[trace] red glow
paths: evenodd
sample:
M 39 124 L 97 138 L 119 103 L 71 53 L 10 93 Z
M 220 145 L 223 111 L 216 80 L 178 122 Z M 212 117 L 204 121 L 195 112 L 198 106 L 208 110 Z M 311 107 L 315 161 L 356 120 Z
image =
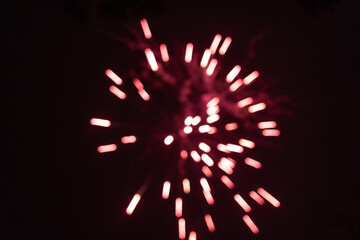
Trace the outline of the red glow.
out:
M 229 90 L 233 92 L 237 90 L 243 83 L 241 79 L 238 79 L 229 86 Z
M 125 136 L 121 138 L 121 142 L 124 144 L 127 144 L 136 142 L 136 137 L 134 136 Z
M 223 161 L 220 160 L 218 163 L 218 167 L 226 173 L 230 175 L 233 173 L 233 169 Z
M 162 59 L 164 62 L 168 62 L 169 61 L 169 57 L 167 48 L 165 44 L 161 44 L 160 47 L 160 51 Z
M 226 153 L 230 153 L 229 152 L 227 149 L 226 145 L 222 144 L 218 144 L 217 147 L 218 150 Z
M 201 117 L 199 116 L 195 116 L 192 120 L 191 125 L 194 126 L 198 125 L 200 123 L 201 119 Z
M 232 169 L 235 167 L 236 162 L 234 160 L 230 158 L 226 158 L 222 157 L 219 162 L 219 163 L 223 163 L 222 164 L 227 166 Z
M 133 81 L 133 83 L 138 90 L 143 89 L 144 89 L 144 87 L 142 83 L 141 83 L 139 79 L 135 78 Z
M 246 158 L 245 161 L 246 164 L 253 167 L 257 169 L 261 168 L 262 164 L 261 166 L 261 163 L 251 158 Z
M 143 100 L 148 101 L 150 98 L 149 94 L 143 89 L 140 89 L 138 92 L 140 96 L 141 96 Z
M 174 138 L 172 135 L 168 135 L 164 140 L 165 145 L 169 145 L 173 142 Z
M 186 237 L 186 231 L 185 220 L 184 218 L 180 218 L 178 222 L 179 234 L 179 239 L 185 239 Z
M 113 72 L 113 71 L 109 69 L 108 68 L 105 72 L 106 75 L 114 82 L 118 85 L 121 85 L 122 83 L 122 79 Z
M 188 154 L 186 150 L 182 150 L 180 153 L 181 158 L 186 159 L 188 156 Z
M 116 87 L 114 86 L 110 86 L 109 88 L 110 92 L 111 92 L 116 96 L 121 99 L 125 99 L 126 98 L 126 94 Z
M 244 147 L 251 148 L 251 149 L 255 147 L 255 143 L 249 140 L 244 139 L 240 139 L 239 142 L 240 145 Z
M 183 190 L 185 194 L 189 194 L 191 190 L 190 186 L 190 182 L 189 179 L 184 178 L 182 184 L 183 182 Z
M 207 153 L 209 153 L 211 150 L 210 146 L 205 143 L 201 142 L 202 143 L 198 143 L 200 144 L 198 145 L 201 150 Z
M 238 128 L 238 124 L 236 123 L 229 123 L 225 125 L 225 129 L 228 131 L 236 130 Z
M 190 232 L 189 236 L 189 240 L 196 240 L 196 232 L 192 231 L 193 232 Z
M 226 80 L 228 83 L 232 82 L 239 73 L 241 69 L 242 68 L 238 65 L 236 65 L 228 74 L 226 78 Z
M 251 114 L 252 113 L 263 110 L 266 108 L 266 104 L 264 103 L 260 103 L 253 105 L 248 108 L 248 110 Z
M 145 54 L 148 62 L 150 66 L 153 71 L 157 71 L 158 69 L 158 65 L 153 52 L 148 48 L 146 49 L 145 50 Z
M 278 125 L 277 124 L 275 121 L 266 121 L 264 122 L 259 122 L 258 124 L 258 128 L 261 129 L 274 128 Z
M 219 54 L 222 55 L 224 55 L 226 52 L 232 40 L 230 37 L 226 37 L 222 45 L 219 50 Z
M 259 205 L 262 205 L 266 202 L 261 198 L 262 197 L 255 192 L 256 191 L 251 191 L 249 195 L 250 195 L 250 197 L 256 201 Z
M 214 204 L 214 200 L 210 191 L 203 191 L 203 194 L 206 200 L 209 205 L 213 205 Z
M 186 46 L 185 61 L 186 63 L 190 63 L 192 61 L 193 45 L 192 43 L 188 43 Z
M 209 134 L 213 134 L 217 132 L 217 128 L 215 127 L 211 127 L 208 133 Z
M 203 56 L 201 60 L 200 65 L 203 68 L 205 68 L 208 64 L 211 54 L 211 53 L 210 49 L 206 49 L 204 52 Z
M 181 198 L 176 198 L 175 205 L 175 216 L 179 218 L 182 216 L 182 206 L 183 202 Z
M 246 106 L 251 104 L 252 102 L 253 104 L 253 98 L 249 97 L 247 98 L 246 98 L 238 102 L 237 105 L 239 108 L 242 108 Z
M 196 151 L 191 151 L 190 156 L 191 154 L 191 156 L 194 160 L 196 162 L 200 162 L 201 157 L 200 156 Z
M 90 124 L 95 126 L 108 127 L 111 125 L 111 122 L 108 120 L 96 118 L 92 118 L 91 120 L 90 118 Z
M 200 181 L 200 183 L 202 187 L 204 192 L 211 192 L 211 189 L 209 185 L 207 180 L 205 179 L 207 178 L 201 178 Z
M 214 105 L 216 106 L 213 106 L 207 109 L 206 111 L 207 115 L 212 115 L 217 114 L 220 110 L 219 106 L 218 105 Z
M 215 54 L 221 40 L 222 36 L 219 34 L 217 34 L 214 38 L 212 43 L 210 47 L 211 55 L 214 55 Z
M 193 120 L 193 117 L 189 116 L 185 118 L 184 123 L 184 124 L 188 126 L 189 124 L 190 126 Z
M 243 218 L 244 221 L 253 233 L 256 234 L 260 231 L 259 230 L 257 227 L 248 215 L 244 215 Z
M 216 105 L 220 102 L 220 99 L 217 97 L 215 97 L 207 103 L 207 108 L 210 108 Z
M 240 145 L 230 144 L 226 144 L 226 150 L 231 152 L 242 153 L 244 151 L 243 147 L 239 146 Z
M 280 202 L 269 193 L 262 188 L 260 188 L 257 190 L 258 194 L 259 194 L 265 199 L 269 202 L 275 207 L 279 207 L 280 206 Z
M 139 194 L 135 194 L 131 201 L 126 210 L 126 213 L 129 215 L 131 215 L 136 207 L 141 198 L 141 195 Z
M 245 212 L 250 212 L 251 210 L 251 208 L 242 197 L 238 194 L 237 194 L 233 196 L 235 197 L 234 198 L 235 200 Z
M 163 199 L 168 199 L 170 191 L 171 183 L 169 181 L 165 181 L 163 185 L 162 196 Z
M 210 124 L 215 122 L 219 120 L 220 118 L 221 117 L 217 114 L 214 114 L 210 116 L 206 119 L 207 123 L 209 123 Z
M 201 158 L 204 162 L 206 164 L 210 167 L 214 165 L 214 161 L 206 154 L 202 154 L 201 157 Z
M 208 214 L 206 215 L 205 216 L 205 221 L 209 231 L 212 232 L 213 232 L 215 231 L 215 227 L 211 216 Z
M 201 133 L 205 133 L 210 131 L 211 127 L 208 125 L 203 125 L 199 127 L 199 132 Z
M 229 189 L 233 189 L 234 188 L 234 184 L 227 176 L 223 175 L 221 178 L 221 180 Z
M 259 76 L 259 72 L 257 71 L 253 71 L 253 72 L 243 79 L 244 84 L 247 85 L 249 84 Z
M 206 71 L 206 73 L 209 77 L 210 76 L 212 75 L 218 62 L 215 58 L 211 60 L 209 65 Z
M 280 135 L 280 131 L 276 129 L 266 129 L 262 131 L 262 135 L 265 136 L 278 136 Z
M 212 177 L 212 173 L 210 169 L 206 166 L 203 166 L 202 168 L 202 172 L 206 175 L 204 176 L 211 177 Z
M 144 34 L 144 35 L 146 39 L 150 39 L 152 36 L 149 26 L 146 19 L 145 18 L 140 21 Z
M 184 128 L 184 133 L 186 134 L 190 134 L 193 130 L 191 126 L 187 126 L 185 127 Z
M 98 152 L 101 153 L 111 152 L 116 150 L 117 148 L 118 147 L 114 144 L 111 144 L 107 145 L 102 145 L 98 147 Z

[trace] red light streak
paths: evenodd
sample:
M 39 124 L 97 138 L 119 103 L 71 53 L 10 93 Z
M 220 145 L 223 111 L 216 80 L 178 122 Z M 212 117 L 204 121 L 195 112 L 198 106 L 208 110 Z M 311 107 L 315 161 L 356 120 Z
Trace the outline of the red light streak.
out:
M 210 146 L 205 143 L 201 142 L 200 144 L 199 142 L 198 148 L 207 153 L 209 153 L 211 150 Z
M 210 131 L 211 127 L 208 125 L 203 125 L 199 127 L 199 132 L 201 133 L 205 133 Z
M 260 169 L 262 165 L 261 163 L 251 158 L 247 158 L 244 160 L 246 164 L 253 167 L 257 169 Z
M 207 48 L 204 52 L 203 56 L 201 60 L 200 65 L 203 68 L 205 68 L 208 64 L 211 54 L 211 51 L 208 49 Z
M 217 65 L 218 61 L 216 59 L 212 59 L 210 62 L 208 67 L 206 71 L 206 75 L 211 76 L 213 73 Z
M 228 165 L 222 161 L 219 161 L 218 163 L 218 167 L 226 173 L 230 175 L 233 174 L 233 169 Z
M 216 105 L 220 102 L 220 99 L 217 97 L 215 97 L 207 103 L 207 108 L 210 108 Z
M 172 135 L 168 135 L 164 140 L 165 145 L 169 145 L 173 142 L 174 138 Z
M 223 175 L 221 178 L 221 180 L 229 189 L 233 189 L 234 188 L 234 184 L 227 176 Z
M 125 99 L 126 98 L 126 94 L 116 87 L 114 86 L 110 86 L 109 88 L 110 92 L 111 92 L 116 96 L 121 99 Z
M 278 136 L 280 135 L 280 131 L 276 129 L 266 129 L 262 131 L 262 135 L 265 136 Z
M 256 201 L 259 205 L 262 205 L 266 202 L 261 198 L 262 197 L 258 195 L 255 191 L 251 191 L 250 194 L 249 194 L 252 199 Z
M 196 240 L 196 232 L 192 231 L 193 232 L 190 232 L 189 236 L 189 240 Z
M 216 231 L 215 230 L 214 221 L 213 223 L 212 217 L 208 214 L 206 215 L 205 216 L 205 221 L 209 231 L 212 232 Z
M 183 202 L 181 198 L 176 198 L 175 205 L 175 216 L 179 218 L 182 216 L 182 206 Z
M 206 166 L 203 166 L 202 168 L 202 172 L 206 175 L 204 176 L 211 177 L 212 177 L 212 173 L 210 169 Z
M 216 106 L 213 106 L 207 109 L 206 111 L 207 115 L 212 115 L 217 114 L 220 110 L 219 106 L 218 105 L 214 105 Z
M 259 122 L 258 124 L 258 128 L 261 129 L 274 128 L 278 125 L 277 124 L 275 121 L 266 121 L 264 122 Z
M 129 215 L 131 215 L 136 207 L 141 198 L 141 195 L 139 194 L 135 194 L 131 201 L 126 210 L 126 213 Z
M 226 145 L 222 144 L 218 144 L 217 147 L 218 150 L 226 153 L 230 153 L 229 152 L 227 149 Z
M 191 156 L 194 160 L 196 162 L 200 162 L 201 158 L 199 154 L 195 151 L 191 151 L 190 156 L 191 154 Z
M 162 194 L 162 198 L 164 199 L 168 199 L 170 192 L 171 183 L 169 181 L 165 181 L 163 185 Z
M 226 158 L 222 157 L 219 162 L 220 163 L 221 163 L 226 166 L 227 166 L 232 169 L 235 167 L 235 163 L 236 163 L 234 160 L 230 158 Z
M 112 81 L 118 85 L 121 85 L 122 83 L 122 79 L 113 72 L 112 70 L 108 69 L 105 72 L 105 73 Z
M 214 165 L 214 161 L 206 154 L 202 154 L 201 157 L 201 158 L 204 162 L 206 164 L 210 167 Z
M 244 84 L 247 85 L 249 84 L 259 76 L 259 72 L 257 71 L 253 71 L 253 72 L 243 79 Z
M 224 55 L 226 52 L 232 40 L 230 37 L 226 37 L 222 45 L 219 50 L 219 54 L 222 55 Z
M 244 221 L 253 233 L 256 234 L 260 231 L 259 230 L 257 227 L 248 215 L 244 215 L 243 218 Z
M 110 127 L 111 123 L 109 120 L 96 118 L 92 118 L 91 120 L 90 118 L 90 124 L 96 126 L 106 127 Z
M 207 178 L 201 178 L 200 181 L 200 183 L 202 187 L 204 192 L 211 192 L 211 189 L 209 185 L 207 180 L 205 179 Z
M 219 120 L 220 118 L 221 117 L 217 114 L 214 114 L 210 116 L 206 119 L 207 123 L 209 123 L 210 124 L 215 122 Z
M 249 140 L 244 139 L 240 139 L 239 142 L 240 145 L 244 147 L 251 148 L 251 149 L 255 147 L 255 143 Z
M 158 65 L 153 52 L 148 48 L 146 49 L 145 50 L 145 54 L 148 62 L 150 66 L 153 71 L 157 71 L 158 69 Z
M 200 123 L 201 119 L 201 117 L 199 116 L 195 116 L 192 120 L 191 125 L 194 126 L 198 125 Z
M 232 82 L 239 73 L 241 71 L 241 67 L 238 65 L 236 65 L 228 74 L 226 77 L 226 82 L 230 83 L 231 82 Z
M 134 136 L 125 136 L 121 138 L 121 142 L 124 144 L 127 144 L 136 142 L 136 137 Z
M 229 90 L 233 92 L 237 90 L 243 83 L 241 79 L 238 79 L 229 86 Z
M 265 199 L 269 202 L 275 207 L 279 207 L 280 206 L 280 202 L 269 193 L 262 188 L 260 188 L 257 190 L 258 194 L 259 194 Z
M 117 148 L 118 147 L 114 144 L 110 144 L 108 145 L 103 145 L 99 146 L 97 150 L 98 150 L 99 153 L 103 153 L 115 151 Z
M 146 39 L 150 39 L 152 36 L 149 26 L 146 19 L 145 18 L 140 21 L 144 34 L 144 35 Z
M 257 112 L 265 109 L 266 108 L 266 104 L 264 103 L 260 103 L 253 105 L 248 108 L 248 111 L 251 113 Z
M 143 100 L 148 101 L 150 98 L 149 94 L 143 89 L 142 89 L 138 91 L 139 95 L 141 96 Z
M 186 63 L 190 63 L 192 61 L 193 45 L 192 43 L 188 43 L 186 46 L 185 61 Z
M 162 59 L 164 62 L 168 62 L 169 61 L 169 57 L 167 48 L 165 44 L 161 44 L 160 47 L 160 51 Z
M 232 144 L 226 144 L 226 146 L 225 146 L 227 151 L 230 152 L 242 153 L 244 150 L 244 148 L 238 145 Z
M 182 184 L 183 182 L 183 190 L 185 194 L 189 194 L 191 190 L 190 186 L 190 182 L 189 179 L 184 178 Z
M 236 130 L 238 128 L 238 124 L 236 123 L 229 123 L 225 125 L 225 129 L 228 131 Z
M 214 200 L 210 191 L 203 191 L 203 194 L 206 200 L 209 205 L 213 205 L 214 204 Z
M 245 212 L 250 212 L 251 210 L 251 208 L 242 197 L 238 194 L 237 194 L 233 196 L 235 197 L 234 198 L 235 200 Z
M 247 98 L 246 98 L 238 102 L 237 105 L 239 108 L 242 108 L 246 106 L 251 104 L 252 102 L 253 104 L 253 98 L 249 97 Z
M 144 87 L 142 83 L 141 83 L 139 79 L 135 78 L 133 81 L 133 83 L 138 90 L 143 89 L 144 89 Z
M 193 130 L 191 126 L 187 126 L 185 127 L 184 128 L 184 133 L 186 134 L 190 134 Z
M 186 225 L 185 220 L 184 218 L 180 218 L 178 221 L 179 235 L 179 239 L 185 239 L 186 237 Z
M 215 54 L 221 40 L 222 36 L 219 34 L 215 35 L 215 36 L 212 43 L 210 47 L 211 55 L 214 55 Z

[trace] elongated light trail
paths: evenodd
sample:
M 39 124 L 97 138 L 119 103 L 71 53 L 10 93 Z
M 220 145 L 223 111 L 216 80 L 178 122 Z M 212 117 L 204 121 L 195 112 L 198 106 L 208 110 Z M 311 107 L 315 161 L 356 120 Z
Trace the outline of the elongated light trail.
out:
M 212 75 L 215 69 L 215 66 L 216 68 L 218 62 L 217 59 L 215 59 L 215 58 L 211 60 L 207 69 L 206 72 L 207 75 L 210 76 Z
M 208 214 L 204 216 L 205 220 L 205 221 L 209 231 L 212 232 L 216 231 L 215 230 L 215 226 L 213 221 L 211 215 Z
M 121 99 L 125 99 L 126 98 L 126 94 L 116 87 L 114 86 L 110 86 L 109 88 L 110 92 L 114 94 L 116 96 Z
M 109 127 L 110 127 L 111 123 L 109 120 L 96 118 L 91 118 L 90 120 L 90 124 L 94 126 Z
M 259 230 L 252 220 L 248 215 L 244 215 L 243 218 L 244 221 L 253 233 L 256 234 L 260 231 Z
M 144 34 L 144 35 L 146 39 L 150 39 L 152 36 L 147 20 L 145 18 L 140 21 Z
M 162 196 L 163 199 L 168 199 L 170 192 L 171 183 L 169 181 L 165 181 L 163 185 Z
M 240 100 L 237 104 L 238 107 L 241 108 L 242 108 L 249 105 L 253 103 L 253 98 L 249 97 L 247 98 L 246 98 L 242 100 Z
M 185 178 L 182 183 L 183 183 L 183 190 L 185 194 L 189 194 L 191 190 L 190 186 L 190 182 L 189 179 Z
M 201 60 L 200 65 L 203 68 L 205 68 L 208 64 L 211 54 L 211 53 L 210 49 L 206 49 L 204 52 L 203 56 Z
M 135 194 L 131 201 L 126 210 L 126 213 L 129 215 L 131 215 L 136 207 L 141 198 L 141 195 L 139 194 Z
M 211 150 L 210 146 L 205 143 L 201 142 L 200 144 L 199 142 L 199 148 L 203 151 L 207 153 L 209 153 Z
M 211 55 L 214 55 L 216 52 L 222 37 L 220 34 L 219 34 L 215 35 L 215 36 L 212 43 L 210 47 Z
M 219 50 L 219 54 L 222 55 L 224 55 L 226 52 L 228 48 L 229 47 L 232 40 L 230 37 L 226 37 L 224 41 Z
M 236 65 L 228 74 L 226 77 L 226 82 L 230 83 L 231 82 L 232 82 L 239 73 L 241 71 L 241 67 L 238 65 Z
M 245 212 L 250 212 L 251 210 L 251 208 L 243 198 L 238 194 L 237 194 L 233 196 L 235 197 L 234 198 L 235 200 Z
M 200 162 L 201 158 L 199 154 L 195 151 L 191 151 L 190 154 L 194 161 L 196 162 Z
M 136 142 L 136 136 L 130 135 L 132 136 L 125 136 L 121 138 L 121 142 L 124 144 L 127 144 Z
M 179 239 L 185 239 L 186 237 L 186 223 L 184 218 L 180 218 L 178 221 Z
M 228 131 L 236 130 L 238 128 L 238 124 L 236 123 L 229 123 L 225 125 L 225 129 Z
M 160 51 L 162 59 L 164 62 L 168 62 L 169 60 L 169 56 L 167 48 L 165 44 L 161 44 L 160 47 Z
M 278 136 L 280 135 L 280 131 L 276 129 L 266 129 L 262 131 L 262 135 L 265 136 Z
M 261 168 L 262 164 L 259 162 L 251 158 L 247 158 L 244 160 L 245 164 L 246 164 L 253 167 L 257 169 Z
M 251 113 L 257 112 L 265 109 L 266 108 L 266 104 L 264 103 L 260 103 L 253 105 L 248 108 L 248 111 Z
M 193 232 L 190 232 L 189 236 L 189 240 L 196 240 L 196 232 L 192 231 Z
M 185 58 L 185 62 L 188 63 L 190 63 L 192 60 L 193 49 L 193 45 L 192 43 L 188 43 L 186 46 Z
M 182 210 L 183 202 L 181 198 L 176 198 L 175 203 L 175 216 L 179 218 L 182 216 Z
M 103 153 L 115 151 L 117 148 L 118 147 L 114 144 L 109 144 L 107 145 L 103 145 L 99 146 L 97 150 L 98 150 L 99 153 Z
M 158 65 L 153 52 L 148 48 L 145 49 L 145 54 L 148 62 L 150 66 L 153 71 L 157 71 L 158 69 Z
M 230 91 L 235 92 L 243 83 L 244 82 L 240 79 L 237 80 L 230 85 L 229 88 Z
M 204 176 L 211 177 L 212 177 L 212 173 L 210 169 L 206 166 L 203 166 L 202 168 L 202 172 L 206 175 Z
M 259 122 L 258 124 L 258 128 L 260 129 L 275 128 L 277 125 L 278 124 L 274 121 L 265 121 L 263 122 Z
M 123 81 L 122 80 L 119 76 L 115 74 L 112 70 L 108 69 L 105 72 L 105 73 L 112 81 L 118 85 L 121 85 Z
M 233 189 L 234 188 L 234 184 L 227 176 L 223 175 L 221 178 L 221 180 L 229 189 Z
M 201 157 L 201 158 L 204 162 L 204 163 L 210 167 L 214 165 L 214 161 L 206 154 L 202 154 Z
M 280 202 L 274 197 L 269 193 L 262 188 L 259 188 L 257 191 L 259 195 L 260 195 L 273 205 L 274 207 L 278 207 L 280 206 Z
M 249 140 L 245 139 L 240 139 L 239 142 L 240 145 L 244 147 L 251 148 L 251 149 L 255 147 L 255 143 Z
M 251 191 L 249 194 L 251 198 L 255 201 L 260 205 L 262 205 L 266 202 L 261 198 L 262 197 L 255 192 L 255 191 Z
M 259 75 L 259 72 L 257 71 L 253 71 L 253 72 L 243 79 L 243 83 L 246 85 L 250 84 L 250 83 L 256 79 Z
M 209 205 L 213 205 L 214 204 L 214 200 L 210 191 L 203 191 L 203 196 L 204 194 L 205 199 Z

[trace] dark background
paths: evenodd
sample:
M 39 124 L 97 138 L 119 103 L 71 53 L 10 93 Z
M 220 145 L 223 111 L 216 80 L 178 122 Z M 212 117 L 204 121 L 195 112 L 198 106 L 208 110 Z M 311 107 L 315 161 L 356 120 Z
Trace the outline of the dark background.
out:
M 1 164 L 1 199 L 5 200 L 0 214 L 3 239 L 177 239 L 176 221 L 169 204 L 161 205 L 155 193 L 161 185 L 155 182 L 133 216 L 124 217 L 124 210 L 140 183 L 124 178 L 124 157 L 114 154 L 99 156 L 95 150 L 99 140 L 111 136 L 111 132 L 103 132 L 90 127 L 88 121 L 95 114 L 101 113 L 103 117 L 123 115 L 115 110 L 117 106 L 108 95 L 104 70 L 109 67 L 123 73 L 140 67 L 145 57 L 141 54 L 133 52 L 117 38 L 128 33 L 125 24 L 140 29 L 139 19 L 147 17 L 156 41 L 184 45 L 189 41 L 204 48 L 210 44 L 213 36 L 219 32 L 234 39 L 229 58 L 231 63 L 248 61 L 262 73 L 278 81 L 282 93 L 290 98 L 293 116 L 287 116 L 282 125 L 281 148 L 277 148 L 268 156 L 272 163 L 263 173 L 264 184 L 283 202 L 279 209 L 266 206 L 253 213 L 261 232 L 254 238 L 245 225 L 227 217 L 225 207 L 215 210 L 214 220 L 219 226 L 216 233 L 208 236 L 204 228 L 198 239 L 360 239 L 359 186 L 358 180 L 359 158 L 357 145 L 359 104 L 359 22 L 360 10 L 356 1 L 218 1 L 91 1 L 10 1 L 1 7 L 1 42 L 3 61 L 1 75 L 1 97 L 7 111 L 1 131 L 3 138 Z

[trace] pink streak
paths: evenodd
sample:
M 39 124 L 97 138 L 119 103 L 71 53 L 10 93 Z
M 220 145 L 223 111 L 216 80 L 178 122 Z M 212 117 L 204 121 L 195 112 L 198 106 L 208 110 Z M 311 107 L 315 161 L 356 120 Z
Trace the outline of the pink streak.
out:
M 126 94 L 116 87 L 114 86 L 110 86 L 109 88 L 110 92 L 111 92 L 116 96 L 121 99 L 125 99 L 126 98 Z
M 226 78 L 226 82 L 230 83 L 231 82 L 232 82 L 239 73 L 241 71 L 241 67 L 238 65 L 236 65 L 228 74 Z
M 243 218 L 244 221 L 253 233 L 256 234 L 260 231 L 259 230 L 257 227 L 248 215 L 244 215 Z
M 258 194 L 259 194 L 269 202 L 275 207 L 279 207 L 280 206 L 280 202 L 269 193 L 262 188 L 260 188 L 257 190 Z
M 251 158 L 247 158 L 244 160 L 246 164 L 253 167 L 257 169 L 260 169 L 262 165 L 261 164 L 261 163 Z
M 99 146 L 97 150 L 98 150 L 99 153 L 103 153 L 115 151 L 117 148 L 118 147 L 114 144 L 110 144 L 108 145 L 103 145 Z
M 242 108 L 246 106 L 251 104 L 253 102 L 253 98 L 249 97 L 247 98 L 246 98 L 238 102 L 237 105 L 239 108 Z
M 255 192 L 256 191 L 251 191 L 249 195 L 250 195 L 250 197 L 256 201 L 259 205 L 262 205 L 266 202 L 261 198 L 262 197 Z
M 112 124 L 111 123 L 109 120 L 96 118 L 91 118 L 90 120 L 90 124 L 95 126 L 108 127 Z
M 136 137 L 134 136 L 125 136 L 121 138 L 121 142 L 124 144 L 127 144 L 136 142 Z
M 234 198 L 235 200 L 245 212 L 250 212 L 251 210 L 251 208 L 242 197 L 238 194 L 237 194 L 233 196 L 235 197 Z
M 192 61 L 193 45 L 192 43 L 188 43 L 186 46 L 185 61 L 186 63 L 190 63 Z
M 244 84 L 247 85 L 249 84 L 259 76 L 259 72 L 257 71 L 253 71 L 253 72 L 243 79 Z
M 211 60 L 208 67 L 206 71 L 206 75 L 210 76 L 212 75 L 218 62 L 215 58 Z
M 105 72 L 105 73 L 112 81 L 118 85 L 121 85 L 122 83 L 122 79 L 113 72 L 112 70 L 108 69 Z
M 144 35 L 146 39 L 150 39 L 152 36 L 149 26 L 146 19 L 145 18 L 140 21 L 144 34 Z
M 262 131 L 262 135 L 265 136 L 278 136 L 280 135 L 280 131 L 276 129 L 266 129 Z
M 222 55 L 224 55 L 226 52 L 232 40 L 230 37 L 226 37 L 222 45 L 219 50 L 219 54 Z
M 265 121 L 263 122 L 259 122 L 258 124 L 258 128 L 260 129 L 275 128 L 277 125 L 278 124 L 274 121 Z
M 215 35 L 215 36 L 212 43 L 210 47 L 211 55 L 214 55 L 215 54 L 221 40 L 222 36 L 219 34 Z
M 215 227 L 212 219 L 210 215 L 208 214 L 206 215 L 205 216 L 205 221 L 210 232 L 214 232 L 215 231 Z
M 255 147 L 255 143 L 249 140 L 245 139 L 240 139 L 239 142 L 240 145 L 244 147 L 250 148 L 251 149 Z
M 168 62 L 169 61 L 169 57 L 167 48 L 165 44 L 161 44 L 160 47 L 160 51 L 162 59 L 164 62 Z
M 208 49 L 207 48 L 204 52 L 203 56 L 201 60 L 200 65 L 203 68 L 205 68 L 208 64 L 211 54 L 211 51 Z
M 163 185 L 162 196 L 163 199 L 168 199 L 170 191 L 171 183 L 169 181 L 165 181 Z
M 266 104 L 264 103 L 260 103 L 253 105 L 248 108 L 248 110 L 251 114 L 252 113 L 263 110 L 266 108 Z
M 126 210 L 126 213 L 129 215 L 131 215 L 136 207 L 141 198 L 141 195 L 139 194 L 135 194 L 131 201 Z
M 157 71 L 158 69 L 158 65 L 153 52 L 148 48 L 145 49 L 145 54 L 148 62 L 150 66 L 153 71 Z

